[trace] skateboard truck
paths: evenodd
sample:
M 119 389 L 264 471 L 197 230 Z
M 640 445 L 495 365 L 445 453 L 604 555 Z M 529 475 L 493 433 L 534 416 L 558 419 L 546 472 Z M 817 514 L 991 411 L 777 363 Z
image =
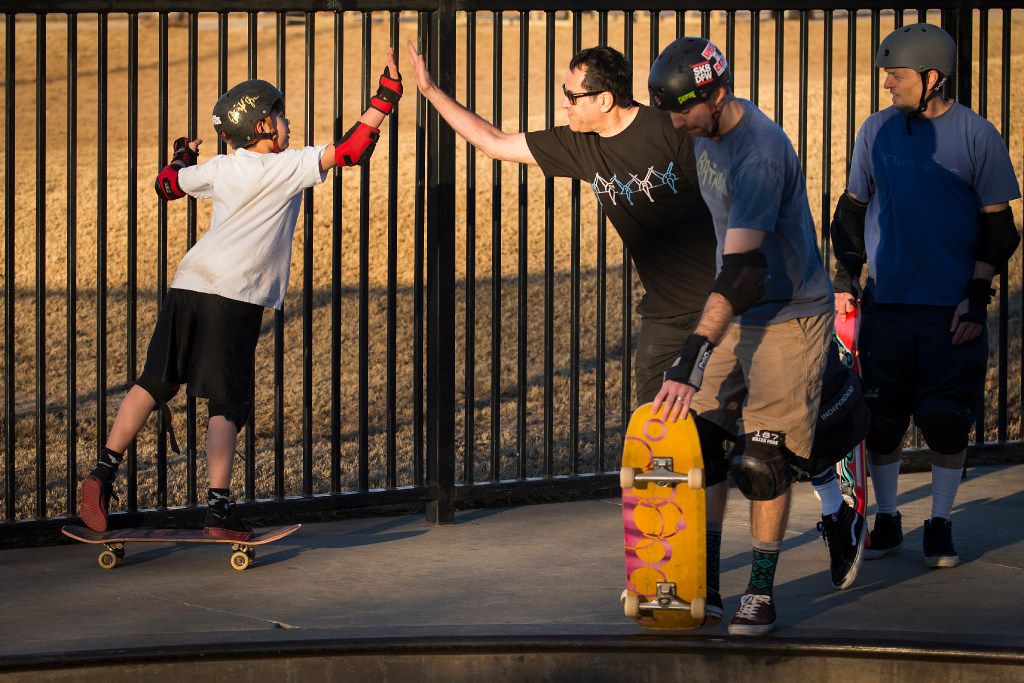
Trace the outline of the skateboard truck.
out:
M 686 483 L 692 489 L 698 489 L 703 488 L 703 468 L 692 468 L 685 474 L 680 473 L 673 470 L 673 459 L 669 457 L 654 457 L 652 461 L 652 469 L 645 472 L 639 472 L 635 468 L 623 467 L 620 471 L 620 484 L 623 489 L 633 488 L 636 484 L 653 483 L 664 487 Z
M 623 601 L 627 616 L 638 616 L 640 612 L 649 611 L 680 610 L 688 612 L 698 621 L 704 619 L 705 598 L 695 597 L 692 602 L 688 603 L 676 595 L 676 582 L 657 582 L 656 587 L 656 593 L 649 602 L 640 602 L 637 595 L 624 595 Z

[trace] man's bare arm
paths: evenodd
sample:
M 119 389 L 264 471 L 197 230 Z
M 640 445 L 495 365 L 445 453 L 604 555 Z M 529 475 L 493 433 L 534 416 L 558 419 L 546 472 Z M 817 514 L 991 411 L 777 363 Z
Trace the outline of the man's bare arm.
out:
M 524 133 L 507 134 L 465 107 L 437 87 L 426 67 L 424 59 L 417 51 L 410 40 L 407 44 L 410 59 L 418 88 L 445 121 L 464 139 L 492 159 L 522 163 L 537 164 L 526 142 L 526 137 Z

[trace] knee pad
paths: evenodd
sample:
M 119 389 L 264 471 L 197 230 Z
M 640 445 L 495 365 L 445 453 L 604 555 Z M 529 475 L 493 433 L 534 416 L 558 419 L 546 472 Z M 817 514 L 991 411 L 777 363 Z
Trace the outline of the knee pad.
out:
M 735 437 L 727 431 L 716 424 L 695 414 L 693 418 L 698 433 L 704 465 L 706 486 L 709 487 L 727 480 L 728 470 L 724 441 L 734 441 Z
M 969 424 L 962 414 L 950 411 L 924 413 L 915 417 L 915 423 L 921 431 L 922 435 L 930 449 L 938 454 L 951 455 L 959 453 L 967 447 L 968 439 Z
M 251 404 L 249 401 L 233 403 L 229 402 L 220 402 L 211 400 L 208 404 L 208 417 L 221 416 L 235 424 L 237 430 L 240 432 L 247 422 L 251 411 Z
M 793 480 L 793 472 L 789 463 L 791 455 L 784 445 L 784 435 L 766 430 L 743 434 L 738 440 L 730 458 L 730 476 L 747 499 L 764 501 L 776 498 L 788 490 Z
M 162 405 L 167 403 L 176 395 L 180 388 L 180 384 L 172 384 L 161 379 L 156 378 L 150 375 L 144 373 L 137 379 L 136 384 L 148 392 L 158 405 Z
M 901 445 L 909 423 L 909 417 L 896 420 L 878 415 L 872 414 L 870 427 L 866 441 L 868 449 L 873 453 L 886 454 L 893 452 Z

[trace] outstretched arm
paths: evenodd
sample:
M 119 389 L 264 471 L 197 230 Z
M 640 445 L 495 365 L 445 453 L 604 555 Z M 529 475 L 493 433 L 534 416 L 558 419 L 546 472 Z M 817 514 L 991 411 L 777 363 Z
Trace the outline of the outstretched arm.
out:
M 528 147 L 524 133 L 507 134 L 463 106 L 436 86 L 426 66 L 424 58 L 416 50 L 412 42 L 408 41 L 407 46 L 418 89 L 451 127 L 468 142 L 492 159 L 522 163 L 538 164 Z
M 379 128 L 386 115 L 390 114 L 402 95 L 401 75 L 394 58 L 394 49 L 389 47 L 387 51 L 388 65 L 380 80 L 378 91 L 370 101 L 370 105 L 353 127 L 348 130 L 338 142 L 327 146 L 320 160 L 320 169 L 325 172 L 336 166 L 346 166 L 360 164 L 369 160 L 379 136 Z

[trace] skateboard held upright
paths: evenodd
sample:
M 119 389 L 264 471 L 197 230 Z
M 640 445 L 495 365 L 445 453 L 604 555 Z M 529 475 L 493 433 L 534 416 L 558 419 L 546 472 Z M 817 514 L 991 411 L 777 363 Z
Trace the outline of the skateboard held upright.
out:
M 620 477 L 622 491 L 626 572 L 626 588 L 621 595 L 625 613 L 643 627 L 660 629 L 679 629 L 694 628 L 703 624 L 706 595 L 706 518 L 703 463 L 696 428 L 691 417 L 668 424 L 652 413 L 650 402 L 635 410 L 626 432 Z
M 865 445 L 862 440 L 841 460 L 836 465 L 842 491 L 847 503 L 861 515 L 865 515 L 867 503 Z M 836 314 L 835 325 L 835 333 L 839 343 L 840 357 L 844 364 L 860 374 L 857 338 L 859 327 L 859 309 L 855 308 L 850 314 Z

